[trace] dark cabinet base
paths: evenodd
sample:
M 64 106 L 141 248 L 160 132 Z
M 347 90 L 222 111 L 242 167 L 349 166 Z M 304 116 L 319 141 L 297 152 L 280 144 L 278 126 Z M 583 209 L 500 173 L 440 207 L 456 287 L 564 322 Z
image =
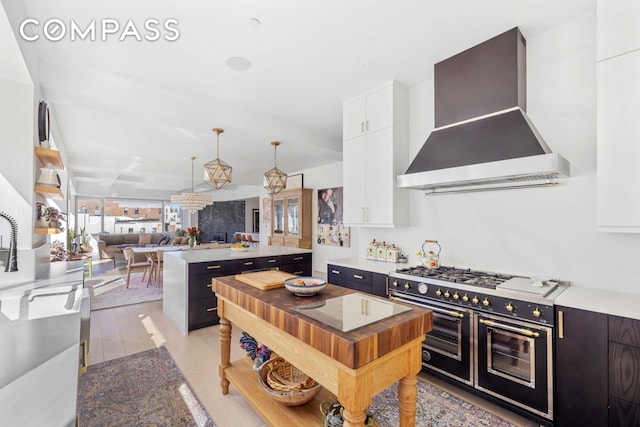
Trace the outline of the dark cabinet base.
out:
M 328 282 L 335 285 L 341 286 L 361 292 L 383 297 L 388 297 L 388 276 L 383 274 L 346 267 L 328 264 L 327 273 Z

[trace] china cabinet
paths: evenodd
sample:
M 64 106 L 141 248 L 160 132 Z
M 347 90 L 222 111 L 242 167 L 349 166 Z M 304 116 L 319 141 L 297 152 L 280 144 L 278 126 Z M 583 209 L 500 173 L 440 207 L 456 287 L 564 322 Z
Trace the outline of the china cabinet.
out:
M 391 227 L 408 224 L 408 200 L 406 190 L 396 188 L 396 176 L 404 173 L 408 165 L 408 90 L 395 82 L 390 82 L 358 97 L 343 102 L 343 176 L 344 198 L 344 224 L 352 226 L 375 227 Z
M 312 245 L 311 220 L 312 189 L 301 188 L 297 189 L 285 190 L 273 196 L 272 201 L 272 214 L 271 245 L 294 247 L 307 249 L 311 249 Z

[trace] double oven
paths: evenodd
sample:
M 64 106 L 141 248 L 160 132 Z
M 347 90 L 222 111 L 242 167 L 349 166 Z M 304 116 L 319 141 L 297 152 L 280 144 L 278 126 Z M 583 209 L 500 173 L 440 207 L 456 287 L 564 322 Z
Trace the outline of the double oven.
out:
M 424 370 L 457 381 L 493 398 L 514 410 L 542 423 L 553 421 L 553 299 L 567 287 L 566 283 L 546 282 L 541 286 L 534 286 L 530 278 L 448 267 L 433 269 L 409 267 L 390 274 L 389 287 L 390 299 L 427 308 L 433 311 L 433 327 L 423 343 L 422 360 Z

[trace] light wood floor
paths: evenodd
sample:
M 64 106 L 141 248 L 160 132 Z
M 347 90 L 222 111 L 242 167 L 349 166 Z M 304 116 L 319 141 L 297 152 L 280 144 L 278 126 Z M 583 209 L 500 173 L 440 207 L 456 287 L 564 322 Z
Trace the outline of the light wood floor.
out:
M 89 365 L 135 353 L 164 345 L 177 363 L 190 385 L 219 427 L 249 427 L 266 426 L 263 422 L 231 385 L 229 395 L 224 396 L 220 393 L 218 370 L 220 357 L 218 327 L 214 326 L 193 331 L 184 337 L 162 311 L 162 301 L 146 303 L 93 311 L 91 315 L 91 333 L 89 357 Z M 511 421 L 519 426 L 528 427 L 537 425 L 503 409 L 431 377 L 421 374 L 422 377 L 453 394 L 459 396 Z M 233 328 L 231 360 L 247 357 L 238 344 L 241 333 L 237 328 Z

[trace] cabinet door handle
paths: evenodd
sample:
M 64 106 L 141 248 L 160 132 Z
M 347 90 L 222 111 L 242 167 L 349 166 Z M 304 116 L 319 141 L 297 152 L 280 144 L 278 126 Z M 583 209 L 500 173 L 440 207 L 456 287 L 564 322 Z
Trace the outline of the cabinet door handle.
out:
M 278 261 L 275 259 L 270 259 L 272 260 L 268 260 L 268 263 L 275 263 Z
M 295 261 L 299 261 L 304 259 L 304 257 L 294 257 L 293 260 Z
M 558 313 L 558 338 L 560 339 L 564 339 L 564 315 L 563 311 L 559 310 Z
M 365 123 L 363 122 L 361 122 L 361 132 L 364 133 L 365 131 L 364 127 Z
M 303 271 L 297 271 L 292 273 L 295 275 L 301 275 L 305 272 Z
M 217 309 L 217 307 L 210 307 L 212 308 L 207 308 L 206 311 L 209 312 L 216 311 Z
M 365 131 L 369 131 L 369 121 L 367 121 L 369 120 L 365 121 Z
M 361 275 L 354 274 L 353 277 L 357 279 L 363 279 L 365 278 Z
M 341 272 L 337 270 L 332 269 L 331 271 L 333 274 L 337 274 L 337 275 L 341 274 Z
M 249 262 L 245 262 L 244 265 L 247 266 L 253 265 L 253 262 L 251 261 L 247 261 Z
M 215 265 L 211 266 L 207 266 L 207 269 L 217 269 L 221 268 L 221 265 Z

